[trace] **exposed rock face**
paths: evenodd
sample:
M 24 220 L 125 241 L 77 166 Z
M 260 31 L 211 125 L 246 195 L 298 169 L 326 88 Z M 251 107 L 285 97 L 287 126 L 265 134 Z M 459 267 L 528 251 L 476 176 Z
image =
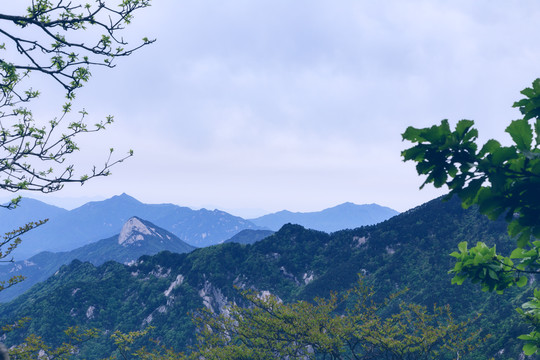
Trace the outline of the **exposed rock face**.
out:
M 314 276 L 314 272 L 310 270 L 311 271 L 307 271 L 309 272 L 304 273 L 303 278 L 304 284 L 306 285 L 313 281 L 315 277 Z
M 0 281 L 8 281 L 14 274 L 25 276 L 28 280 L 18 286 L 10 288 L 0 292 L 0 303 L 8 302 L 24 292 L 38 282 L 44 281 L 63 265 L 67 265 L 75 259 L 85 262 L 89 262 L 97 266 L 111 260 L 131 266 L 137 266 L 139 258 L 144 255 L 153 255 L 163 251 L 168 251 L 176 253 L 186 253 L 196 249 L 172 233 L 150 222 L 139 217 L 131 217 L 119 229 L 120 233 L 115 236 L 100 240 L 68 252 L 57 253 L 43 252 L 27 260 L 16 262 L 10 265 L 0 266 Z M 159 278 L 168 277 L 171 268 L 163 268 L 156 266 L 155 272 L 149 273 Z M 138 271 L 134 270 L 132 276 L 138 276 Z
M 202 289 L 199 290 L 199 296 L 202 298 L 204 306 L 212 312 L 216 312 L 221 313 L 226 308 L 227 304 L 227 299 L 223 294 L 220 288 L 213 286 L 210 282 L 206 281 Z
M 93 319 L 94 317 L 94 313 L 95 307 L 93 306 L 89 306 L 86 312 L 86 317 L 89 319 Z
M 163 238 L 163 236 L 156 231 L 157 230 L 144 224 L 140 219 L 136 217 L 132 217 L 125 223 L 118 238 L 118 243 L 123 246 L 127 246 L 139 241 L 143 241 L 146 236 L 157 236 Z
M 184 276 L 180 274 L 176 277 L 175 281 L 172 282 L 169 287 L 164 293 L 165 297 L 169 297 L 171 293 L 174 289 L 182 284 L 184 280 Z

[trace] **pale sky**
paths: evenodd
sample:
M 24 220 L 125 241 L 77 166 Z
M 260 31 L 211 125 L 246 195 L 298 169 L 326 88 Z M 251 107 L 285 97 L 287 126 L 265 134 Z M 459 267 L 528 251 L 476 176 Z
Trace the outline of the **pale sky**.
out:
M 538 1 L 349 0 L 339 1 L 295 0 L 245 0 L 215 1 L 153 0 L 153 6 L 137 15 L 125 33 L 125 39 L 158 38 L 156 43 L 118 62 L 116 69 L 96 69 L 90 82 L 78 94 L 74 109 L 86 108 L 93 123 L 112 113 L 116 122 L 105 133 L 89 135 L 78 142 L 82 150 L 75 161 L 82 167 L 103 162 L 111 146 L 119 152 L 135 151 L 135 157 L 113 168 L 113 176 L 66 187 L 60 192 L 38 199 L 68 207 L 94 199 L 104 199 L 124 192 L 146 203 L 173 203 L 181 206 L 219 208 L 241 216 L 259 215 L 256 209 L 271 212 L 286 209 L 293 211 L 316 211 L 348 201 L 359 204 L 377 203 L 403 212 L 443 193 L 428 187 L 420 192 L 421 178 L 415 174 L 414 164 L 401 162 L 400 152 L 409 145 L 400 139 L 407 126 L 430 126 L 447 117 L 453 125 L 462 118 L 475 119 L 483 141 L 492 136 L 507 142 L 505 127 L 520 114 L 510 106 L 522 96 L 518 92 L 540 76 L 540 50 L 537 39 L 540 5 Z M 44 82 L 42 102 L 36 105 L 45 117 L 54 117 L 58 104 L 55 85 Z

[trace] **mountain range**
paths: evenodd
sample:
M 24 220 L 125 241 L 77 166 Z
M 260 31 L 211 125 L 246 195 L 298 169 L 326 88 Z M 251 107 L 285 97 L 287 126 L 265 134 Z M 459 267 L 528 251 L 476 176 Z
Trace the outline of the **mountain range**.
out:
M 110 261 L 99 266 L 75 260 L 13 301 L 0 307 L 0 321 L 7 324 L 26 316 L 32 318 L 25 328 L 8 333 L 4 341 L 7 345 L 20 342 L 25 334 L 34 333 L 54 345 L 66 340 L 62 331 L 69 326 L 100 329 L 104 335 L 83 345 L 77 356 L 81 358 L 98 358 L 112 354 L 115 348 L 107 335 L 116 330 L 133 331 L 155 326 L 150 336 L 164 346 L 181 350 L 193 343 L 195 331 L 189 316 L 202 308 L 217 312 L 222 311 L 228 302 L 243 303 L 237 289 L 247 289 L 274 294 L 284 301 L 309 300 L 349 289 L 357 283 L 359 274 L 380 299 L 398 291 L 408 289 L 397 301 L 415 302 L 432 309 L 434 304 L 443 305 L 448 304 L 457 320 L 476 319 L 469 325 L 473 331 L 479 331 L 478 348 L 468 359 L 518 359 L 523 345 L 517 340 L 517 335 L 528 332 L 519 319 L 514 301 L 531 296 L 531 287 L 509 289 L 504 295 L 482 292 L 477 285 L 466 283 L 461 286 L 451 286 L 448 270 L 453 267 L 453 258 L 447 255 L 456 249 L 460 241 L 474 242 L 480 239 L 504 252 L 512 247 L 504 221 L 490 221 L 473 208 L 463 210 L 457 198 L 445 203 L 437 199 L 378 224 L 329 234 L 290 224 L 284 226 L 274 234 L 252 244 L 244 245 L 232 242 L 193 250 L 189 253 L 177 254 L 165 251 L 152 256 L 144 256 L 128 265 Z M 394 307 L 387 306 L 388 316 Z
M 14 211 L 7 211 L 5 217 L 1 218 L 0 227 L 9 228 L 14 223 L 23 223 L 37 219 L 50 218 L 49 222 L 29 233 L 22 246 L 29 242 L 39 240 L 41 250 L 48 244 L 51 251 L 42 251 L 26 259 L 0 266 L 0 281 L 7 281 L 15 274 L 24 276 L 27 280 L 0 293 L 0 302 L 10 301 L 37 283 L 45 280 L 62 266 L 76 259 L 98 265 L 111 260 L 123 263 L 135 260 L 142 255 L 152 255 L 164 250 L 180 253 L 191 251 L 196 248 L 174 234 L 149 221 L 136 216 L 129 219 L 121 226 L 116 227 L 113 235 L 103 239 L 87 243 L 91 238 L 112 232 L 112 224 L 117 223 L 129 213 L 145 214 L 159 220 L 161 224 L 167 224 L 179 233 L 202 234 L 219 234 L 220 238 L 229 233 L 233 236 L 224 242 L 251 244 L 273 234 L 272 230 L 262 230 L 250 222 L 222 212 L 202 210 L 197 211 L 168 204 L 160 205 L 146 205 L 127 195 L 123 194 L 101 202 L 89 203 L 70 212 L 32 199 L 23 199 L 22 206 Z M 362 224 L 366 218 L 376 219 L 378 205 L 356 205 L 348 203 L 327 210 L 306 214 L 300 220 L 299 213 L 281 212 L 280 221 L 311 220 L 320 219 L 322 224 L 336 225 L 337 214 L 341 214 L 340 223 L 346 221 L 350 224 Z M 57 248 L 65 248 L 66 241 L 70 241 L 70 248 L 81 242 L 87 244 L 65 251 L 58 251 Z M 76 240 L 86 231 L 83 241 Z M 286 213 L 296 215 L 288 218 L 282 215 Z M 254 227 L 245 229 L 238 231 L 241 227 Z
M 258 226 L 264 227 L 274 231 L 279 230 L 283 225 L 288 223 L 297 224 L 307 228 L 322 231 L 329 233 L 345 229 L 353 229 L 361 226 L 377 224 L 394 216 L 400 213 L 392 209 L 375 204 L 370 204 L 358 205 L 349 202 L 317 212 L 293 212 L 285 210 L 248 220 Z
M 145 204 L 126 194 L 122 194 L 103 201 L 91 202 L 70 211 L 57 211 L 53 214 L 43 214 L 40 218 L 50 218 L 47 223 L 25 235 L 24 240 L 14 253 L 15 259 L 24 259 L 43 251 L 51 251 L 55 252 L 72 250 L 98 240 L 114 236 L 128 219 L 134 216 L 147 220 L 172 233 L 192 246 L 201 247 L 216 244 L 228 239 L 243 229 L 250 228 L 257 229 L 256 225 L 246 220 L 219 210 L 208 210 L 204 209 L 196 210 L 171 204 Z M 8 219 L 3 221 L 1 231 L 9 231 L 37 218 L 12 214 L 18 219 L 25 220 L 18 222 L 13 222 Z M 38 202 L 34 200 L 27 205 L 27 199 L 23 199 L 21 206 L 11 212 L 36 212 L 31 208 Z M 6 215 L 12 215 L 6 209 Z
M 190 252 L 196 248 L 181 240 L 173 234 L 145 220 L 133 216 L 123 226 L 119 234 L 112 237 L 95 242 L 67 252 L 42 252 L 26 260 L 10 263 L 0 267 L 0 281 L 7 281 L 14 275 L 23 275 L 26 280 L 0 292 L 0 302 L 9 301 L 20 295 L 37 283 L 45 280 L 56 272 L 62 265 L 67 264 L 74 260 L 86 261 L 97 266 L 109 261 L 116 261 L 120 263 L 128 263 L 133 262 L 143 255 L 152 255 L 165 250 L 178 253 Z
M 48 222 L 25 235 L 22 244 L 12 253 L 16 260 L 26 259 L 43 251 L 58 252 L 70 251 L 96 241 L 114 236 L 128 219 L 134 216 L 144 219 L 170 232 L 192 246 L 203 247 L 222 243 L 245 229 L 262 230 L 277 229 L 286 223 L 299 223 L 309 227 L 317 227 L 317 223 L 323 224 L 326 230 L 353 228 L 382 221 L 396 214 L 393 210 L 375 205 L 356 205 L 349 203 L 319 212 L 302 214 L 285 211 L 252 220 L 260 224 L 217 210 L 196 210 L 171 204 L 145 204 L 126 194 L 122 194 L 103 201 L 90 202 L 70 211 L 49 205 L 33 199 L 23 199 L 20 207 L 14 210 L 4 210 L 0 222 L 0 233 L 8 232 L 31 221 L 48 218 Z

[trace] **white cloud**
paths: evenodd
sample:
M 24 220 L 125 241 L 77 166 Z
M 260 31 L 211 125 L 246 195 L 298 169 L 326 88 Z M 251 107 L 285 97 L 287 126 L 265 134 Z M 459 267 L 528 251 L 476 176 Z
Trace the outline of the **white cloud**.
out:
M 83 192 L 90 195 L 127 192 L 148 202 L 166 201 L 195 206 L 211 203 L 224 207 L 283 208 L 308 210 L 345 201 L 378 202 L 404 211 L 438 193 L 430 190 L 416 191 L 422 180 L 415 175 L 413 163 L 400 163 L 400 151 L 406 146 L 399 137 L 408 125 L 427 126 L 448 117 L 453 122 L 463 118 L 476 119 L 482 137 L 501 137 L 508 122 L 519 115 L 510 105 L 519 98 L 519 91 L 536 77 L 540 49 L 534 42 L 540 6 L 536 1 L 340 1 L 257 1 L 237 0 L 225 2 L 156 0 L 151 8 L 139 15 L 128 29 L 129 38 L 158 37 L 156 44 L 120 61 L 116 70 L 96 69 L 90 83 L 80 91 L 78 104 L 99 120 L 111 112 L 118 121 L 108 133 L 80 143 L 90 156 L 111 143 L 123 151 L 134 147 L 137 156 L 114 170 L 114 176 L 85 186 Z M 65 193 L 75 196 L 82 190 L 70 188 Z

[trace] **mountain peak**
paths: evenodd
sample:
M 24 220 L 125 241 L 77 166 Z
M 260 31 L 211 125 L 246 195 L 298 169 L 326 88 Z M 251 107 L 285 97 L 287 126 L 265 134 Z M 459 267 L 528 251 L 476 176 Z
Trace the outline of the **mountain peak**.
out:
M 118 238 L 118 244 L 125 246 L 132 244 L 136 242 L 144 240 L 145 236 L 149 235 L 162 237 L 154 228 L 150 227 L 147 222 L 137 217 L 132 217 L 124 224 Z
M 117 200 L 124 201 L 139 202 L 138 200 L 131 196 L 125 193 L 122 193 L 122 194 L 114 196 L 107 200 L 114 200 L 119 201 Z

